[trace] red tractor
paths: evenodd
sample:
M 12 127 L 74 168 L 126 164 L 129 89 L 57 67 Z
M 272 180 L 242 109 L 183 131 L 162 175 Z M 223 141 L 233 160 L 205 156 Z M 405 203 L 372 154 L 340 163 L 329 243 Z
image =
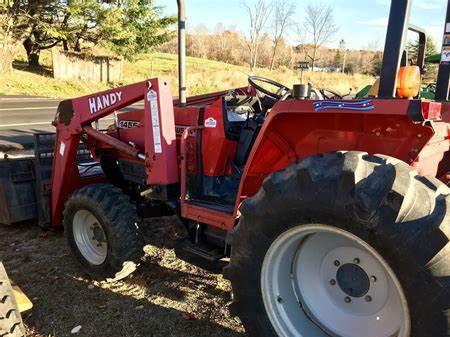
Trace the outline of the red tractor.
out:
M 179 0 L 180 98 L 173 101 L 169 79 L 158 78 L 62 102 L 53 123 L 57 130 L 51 175 L 50 222 L 53 226 L 63 225 L 71 250 L 87 272 L 98 278 L 113 278 L 129 273 L 143 255 L 143 240 L 140 234 L 144 219 L 170 213 L 178 215 L 188 229 L 189 237 L 183 249 L 210 261 L 231 258 L 224 271 L 233 288 L 233 312 L 240 317 L 251 337 L 443 337 L 448 335 L 447 310 L 450 306 L 450 118 L 449 88 L 450 58 L 445 45 L 439 70 L 435 101 L 420 100 L 420 78 L 423 71 L 425 36 L 422 31 L 409 25 L 410 0 L 393 0 L 377 97 L 358 100 L 345 99 L 325 90 L 302 84 L 290 88 L 266 78 L 250 77 L 248 87 L 186 98 L 185 76 L 184 1 Z M 405 51 L 407 30 L 421 33 L 421 50 L 417 61 L 411 66 Z M 98 130 L 96 121 L 115 113 L 115 124 L 106 131 Z M 141 99 L 145 102 L 144 110 L 122 110 Z M 80 143 L 85 151 L 80 156 Z M 45 222 L 45 206 L 41 213 Z

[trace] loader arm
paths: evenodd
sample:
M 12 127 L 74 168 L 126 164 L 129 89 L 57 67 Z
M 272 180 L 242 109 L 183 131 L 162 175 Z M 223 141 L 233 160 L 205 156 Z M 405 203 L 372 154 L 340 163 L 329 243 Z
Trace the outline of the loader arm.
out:
M 62 211 L 66 200 L 74 191 L 86 185 L 103 181 L 104 177 L 95 176 L 83 177 L 80 173 L 76 158 L 80 141 L 86 143 L 89 147 L 104 148 L 115 150 L 132 160 L 145 164 L 147 175 L 147 185 L 170 185 L 178 182 L 178 175 L 174 118 L 172 97 L 169 80 L 158 78 L 97 93 L 61 102 L 53 124 L 57 129 L 52 174 L 51 213 L 53 225 L 60 225 L 62 221 Z M 138 127 L 143 129 L 145 136 L 144 146 L 140 148 L 123 142 L 119 139 L 91 127 L 93 123 L 144 99 L 144 123 Z

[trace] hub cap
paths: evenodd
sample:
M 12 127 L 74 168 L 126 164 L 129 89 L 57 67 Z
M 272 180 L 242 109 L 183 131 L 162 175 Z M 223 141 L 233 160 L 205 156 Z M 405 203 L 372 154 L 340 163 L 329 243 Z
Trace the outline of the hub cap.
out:
M 394 273 L 387 263 L 370 245 L 348 232 L 329 226 L 313 225 L 296 227 L 280 235 L 270 247 L 264 259 L 261 277 L 262 293 L 266 311 L 272 324 L 280 337 L 409 337 L 410 323 L 408 306 L 401 286 Z
M 88 262 L 94 265 L 100 265 L 106 261 L 108 247 L 105 232 L 97 219 L 89 210 L 78 210 L 73 219 L 73 233 L 75 241 L 79 251 Z
M 348 295 L 352 297 L 362 297 L 368 293 L 370 289 L 370 281 L 368 276 L 364 269 L 355 264 L 348 263 L 339 268 L 336 276 L 338 285 L 343 292 Z M 333 283 L 333 281 L 330 282 Z

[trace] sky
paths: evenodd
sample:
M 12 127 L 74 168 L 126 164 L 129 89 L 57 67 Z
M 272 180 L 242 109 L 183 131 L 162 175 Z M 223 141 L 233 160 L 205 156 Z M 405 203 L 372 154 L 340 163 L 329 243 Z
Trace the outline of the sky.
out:
M 292 0 L 296 7 L 295 24 L 302 25 L 304 21 L 303 11 L 309 3 L 320 3 L 333 6 L 335 22 L 339 28 L 338 34 L 328 43 L 329 47 L 337 48 L 340 40 L 344 39 L 348 48 L 353 49 L 383 49 L 385 39 L 387 22 L 389 14 L 390 0 L 304 0 L 298 1 Z M 186 0 L 188 23 L 188 30 L 192 31 L 201 24 L 211 31 L 215 30 L 218 24 L 222 24 L 226 28 L 243 32 L 247 32 L 249 25 L 247 16 L 242 7 L 242 0 Z M 413 0 L 411 23 L 426 29 L 438 46 L 441 44 L 444 25 L 447 1 L 443 0 Z M 163 6 L 165 14 L 176 14 L 177 10 L 176 0 L 155 0 L 156 5 Z M 289 42 L 294 43 L 299 42 L 298 34 L 293 28 L 286 37 Z M 249 2 L 257 0 L 245 0 Z

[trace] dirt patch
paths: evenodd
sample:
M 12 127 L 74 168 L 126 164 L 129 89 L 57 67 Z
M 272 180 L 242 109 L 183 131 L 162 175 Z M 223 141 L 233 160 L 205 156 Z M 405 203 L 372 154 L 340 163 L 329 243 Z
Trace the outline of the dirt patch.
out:
M 174 217 L 147 222 L 145 233 L 148 244 L 145 249 L 146 257 L 139 271 L 133 276 L 123 281 L 109 284 L 95 282 L 85 275 L 68 250 L 62 231 L 44 232 L 35 226 L 29 225 L 10 227 L 0 227 L 0 256 L 13 280 L 21 286 L 34 303 L 34 308 L 31 313 L 24 314 L 24 320 L 31 336 L 37 337 L 50 336 L 73 336 L 71 330 L 81 324 L 79 336 L 106 337 L 124 336 L 129 337 L 165 337 L 170 336 L 191 337 L 241 337 L 246 336 L 238 319 L 230 317 L 228 310 L 230 299 L 230 285 L 218 274 L 213 274 L 176 258 L 173 251 L 175 240 L 183 235 L 183 228 Z

